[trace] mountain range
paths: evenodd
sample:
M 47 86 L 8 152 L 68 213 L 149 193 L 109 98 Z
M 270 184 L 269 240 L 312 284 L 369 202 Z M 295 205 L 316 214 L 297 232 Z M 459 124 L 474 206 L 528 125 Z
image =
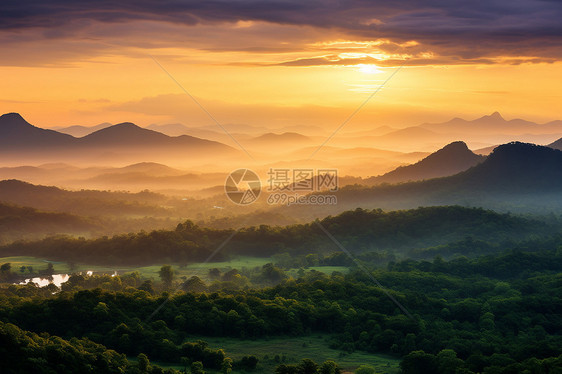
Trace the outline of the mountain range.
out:
M 498 146 L 486 159 L 465 171 L 450 176 L 398 184 L 385 184 L 373 186 L 358 185 L 345 187 L 334 193 L 338 204 L 330 205 L 279 207 L 279 214 L 291 215 L 304 219 L 320 217 L 358 208 L 407 209 L 422 206 L 452 205 L 475 206 L 485 206 L 495 210 L 542 213 L 562 208 L 562 151 L 548 147 L 518 142 L 513 142 Z
M 232 157 L 240 152 L 233 148 L 218 142 L 198 138 L 186 135 L 171 137 L 158 132 L 142 128 L 132 123 L 123 123 L 107 127 L 96 131 L 83 137 L 78 138 L 52 130 L 48 130 L 36 127 L 27 122 L 18 113 L 10 113 L 0 116 L 0 155 L 16 155 L 21 158 L 26 159 L 33 157 L 49 161 L 83 160 L 100 161 L 106 162 L 119 160 L 123 162 L 140 160 L 161 161 L 167 159 L 191 157 L 196 155 L 205 154 L 210 158 L 215 157 Z
M 486 157 L 474 153 L 467 147 L 466 143 L 460 141 L 456 141 L 433 153 L 415 164 L 400 167 L 381 176 L 369 178 L 365 180 L 366 184 L 371 185 L 383 183 L 394 183 L 423 180 L 453 175 L 466 170 L 478 164 L 483 161 Z

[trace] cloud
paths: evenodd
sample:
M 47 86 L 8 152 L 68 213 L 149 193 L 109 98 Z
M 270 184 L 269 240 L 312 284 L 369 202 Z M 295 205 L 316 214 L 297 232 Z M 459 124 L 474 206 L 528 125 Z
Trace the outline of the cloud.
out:
M 392 54 L 407 54 L 408 47 L 403 44 L 415 40 L 414 50 L 432 52 L 434 63 L 473 63 L 477 61 L 495 63 L 505 58 L 511 63 L 553 61 L 562 58 L 562 3 L 558 1 L 530 0 L 462 2 L 435 0 L 422 1 L 408 0 L 397 2 L 365 0 L 312 0 L 308 1 L 286 0 L 223 0 L 189 1 L 165 0 L 157 2 L 145 0 L 101 1 L 40 0 L 22 1 L 6 0 L 0 15 L 0 32 L 11 37 L 30 30 L 36 38 L 55 39 L 74 37 L 81 30 L 89 30 L 98 36 L 104 29 L 115 30 L 115 24 L 120 28 L 140 31 L 135 25 L 153 22 L 189 28 L 194 33 L 169 34 L 172 40 L 168 42 L 156 29 L 153 36 L 145 29 L 142 37 L 125 31 L 122 43 L 149 45 L 158 43 L 193 46 L 210 51 L 242 51 L 256 53 L 287 53 L 293 50 L 308 51 L 312 42 L 327 40 L 331 37 L 354 41 L 388 40 L 375 46 L 377 50 Z M 295 60 L 281 63 L 287 66 L 303 66 L 304 61 Z M 320 64 L 331 64 L 320 57 L 306 56 Z M 207 27 L 211 36 L 198 32 L 196 27 Z M 422 65 L 423 59 L 414 55 L 413 59 Z M 288 46 L 273 42 L 288 41 Z M 232 38 L 235 33 L 240 39 Z

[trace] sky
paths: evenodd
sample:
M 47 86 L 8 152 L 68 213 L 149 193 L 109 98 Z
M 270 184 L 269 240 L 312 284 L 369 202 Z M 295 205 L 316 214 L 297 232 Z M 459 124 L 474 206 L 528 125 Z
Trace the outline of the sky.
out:
M 154 123 L 181 123 L 191 126 L 207 126 L 215 124 L 209 114 L 226 127 L 230 124 L 247 124 L 272 128 L 312 125 L 333 130 L 364 103 L 345 129 L 356 131 L 386 125 L 401 127 L 429 121 L 442 121 L 458 116 L 471 119 L 499 110 L 506 119 L 523 118 L 540 122 L 562 119 L 559 109 L 562 98 L 559 87 L 562 76 L 562 2 L 557 0 L 419 1 L 337 0 L 315 1 L 273 0 L 141 1 L 18 1 L 2 1 L 0 16 L 0 107 L 2 112 L 19 112 L 30 122 L 41 127 L 131 122 L 144 126 Z

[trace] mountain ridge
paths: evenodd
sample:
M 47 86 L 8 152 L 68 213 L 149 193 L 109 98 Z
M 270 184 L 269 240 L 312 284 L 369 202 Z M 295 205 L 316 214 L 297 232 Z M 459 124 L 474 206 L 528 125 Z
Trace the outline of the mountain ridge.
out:
M 460 141 L 456 141 L 451 143 L 413 164 L 399 167 L 383 175 L 375 177 L 369 178 L 366 181 L 369 185 L 383 183 L 395 183 L 420 180 L 443 177 L 453 175 L 468 169 L 483 161 L 485 157 L 472 152 L 464 142 Z

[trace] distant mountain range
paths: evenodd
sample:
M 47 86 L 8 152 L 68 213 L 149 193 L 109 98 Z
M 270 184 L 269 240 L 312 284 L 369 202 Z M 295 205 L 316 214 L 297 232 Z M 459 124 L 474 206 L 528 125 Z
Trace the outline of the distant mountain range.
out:
M 0 154 L 15 153 L 23 157 L 28 157 L 35 154 L 47 158 L 54 153 L 68 157 L 95 159 L 101 157 L 114 160 L 120 157 L 134 159 L 140 157 L 151 160 L 165 156 L 178 157 L 205 153 L 214 157 L 226 155 L 230 156 L 240 153 L 233 148 L 221 143 L 185 135 L 175 137 L 171 137 L 158 132 L 142 128 L 132 123 L 123 123 L 107 127 L 96 131 L 83 137 L 78 138 L 52 130 L 41 129 L 30 124 L 17 113 L 11 113 L 0 116 Z
M 487 135 L 506 134 L 514 135 L 531 134 L 537 135 L 542 134 L 562 134 L 562 120 L 553 121 L 543 124 L 539 124 L 521 119 L 505 120 L 499 112 L 495 112 L 473 120 L 467 120 L 459 118 L 455 118 L 443 123 L 426 123 L 419 126 L 422 128 L 437 132 L 449 132 L 469 134 Z
M 66 127 L 56 127 L 52 128 L 52 130 L 71 135 L 75 137 L 82 137 L 92 133 L 99 130 L 112 126 L 112 123 L 104 123 L 90 127 L 86 126 L 77 125 Z
M 440 144 L 448 143 L 460 139 L 464 140 L 473 149 L 485 148 L 495 144 L 503 144 L 513 141 L 528 142 L 538 144 L 548 144 L 562 136 L 562 120 L 557 120 L 542 124 L 520 119 L 505 120 L 499 112 L 495 112 L 472 120 L 456 118 L 440 123 L 425 123 L 400 129 L 388 128 L 381 132 L 384 127 L 378 127 L 370 131 L 362 132 L 360 136 L 356 134 L 342 134 L 331 141 L 332 145 L 340 146 L 351 143 L 357 147 L 366 146 L 385 149 L 391 149 L 404 152 L 419 151 L 427 151 L 433 149 Z
M 417 163 L 411 165 L 399 167 L 396 169 L 381 176 L 369 178 L 364 181 L 369 185 L 384 183 L 394 183 L 423 180 L 453 175 L 466 170 L 482 162 L 486 157 L 478 155 L 469 150 L 465 142 L 458 141 L 449 144 L 443 148 L 431 154 Z

